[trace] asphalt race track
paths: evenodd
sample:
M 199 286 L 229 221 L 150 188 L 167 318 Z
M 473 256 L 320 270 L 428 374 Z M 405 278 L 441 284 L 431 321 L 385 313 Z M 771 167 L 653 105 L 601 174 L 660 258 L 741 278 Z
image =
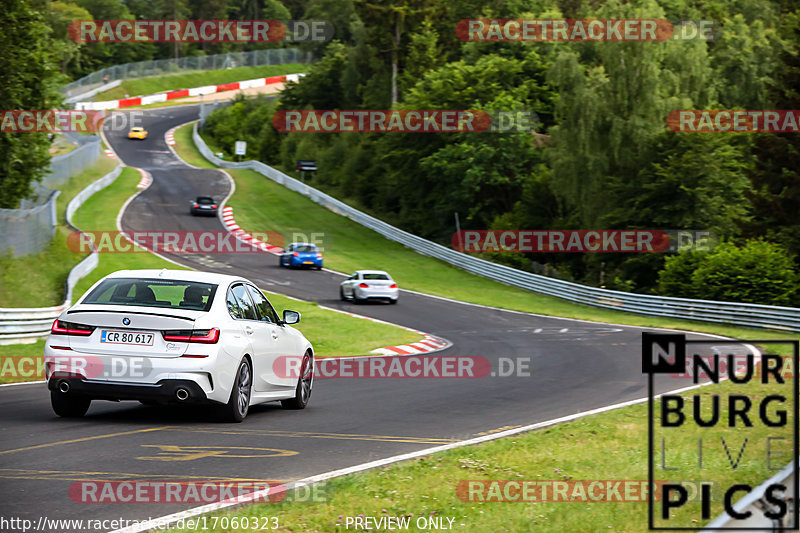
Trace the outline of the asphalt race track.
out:
M 0 387 L 0 515 L 36 520 L 43 515 L 53 518 L 152 518 L 194 507 L 190 504 L 89 504 L 72 501 L 69 490 L 73 482 L 93 480 L 276 480 L 287 481 L 468 438 L 484 432 L 538 422 L 646 396 L 646 377 L 641 374 L 641 329 L 543 317 L 499 311 L 403 292 L 397 305 L 357 305 L 338 301 L 339 275 L 324 271 L 293 271 L 278 267 L 276 257 L 266 254 L 216 254 L 212 256 L 174 256 L 170 258 L 192 268 L 239 274 L 256 282 L 262 288 L 422 330 L 453 341 L 453 347 L 433 355 L 483 356 L 491 360 L 495 369 L 499 358 L 530 358 L 531 377 L 489 377 L 481 379 L 333 379 L 316 381 L 310 407 L 301 412 L 284 411 L 276 404 L 254 407 L 243 424 L 223 424 L 208 418 L 202 410 L 142 406 L 135 402 L 94 402 L 86 417 L 78 420 L 59 419 L 51 410 L 48 392 L 43 384 Z M 187 203 L 200 193 L 222 198 L 229 193 L 229 182 L 220 170 L 193 169 L 176 158 L 163 141 L 166 130 L 196 118 L 197 105 L 148 111 L 143 124 L 150 133 L 147 141 L 128 141 L 125 132 L 106 132 L 109 141 L 124 163 L 149 171 L 154 183 L 127 206 L 122 221 L 124 230 L 224 230 L 218 218 L 190 217 Z M 666 379 L 658 384 L 661 391 L 690 385 L 688 380 Z

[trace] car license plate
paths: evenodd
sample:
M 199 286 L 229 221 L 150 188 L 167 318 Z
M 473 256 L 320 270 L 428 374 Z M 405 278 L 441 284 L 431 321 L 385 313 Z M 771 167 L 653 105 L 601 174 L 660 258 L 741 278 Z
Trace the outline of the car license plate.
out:
M 313 261 L 304 261 L 303 264 L 313 264 Z
M 124 331 L 102 330 L 101 333 L 101 343 L 152 346 L 154 335 L 150 333 Z

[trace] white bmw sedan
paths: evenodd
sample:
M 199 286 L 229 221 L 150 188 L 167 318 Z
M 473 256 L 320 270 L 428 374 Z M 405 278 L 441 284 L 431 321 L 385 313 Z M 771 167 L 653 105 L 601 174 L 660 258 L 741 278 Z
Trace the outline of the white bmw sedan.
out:
M 340 284 L 340 299 L 344 301 L 351 300 L 356 303 L 360 303 L 370 299 L 378 299 L 387 300 L 392 304 L 396 304 L 399 296 L 399 290 L 397 284 L 387 272 L 375 270 L 359 270 L 353 274 Z
M 62 313 L 54 323 L 44 349 L 45 371 L 53 409 L 59 416 L 80 417 L 86 413 L 92 400 L 138 400 L 144 403 L 215 404 L 226 419 L 240 423 L 245 417 L 250 405 L 279 400 L 286 409 L 304 409 L 309 400 L 313 383 L 314 354 L 312 346 L 302 333 L 290 326 L 300 320 L 299 312 L 286 310 L 280 318 L 270 303 L 253 283 L 240 277 L 203 272 L 164 269 L 120 271 L 107 276 L 92 286 L 76 304 Z

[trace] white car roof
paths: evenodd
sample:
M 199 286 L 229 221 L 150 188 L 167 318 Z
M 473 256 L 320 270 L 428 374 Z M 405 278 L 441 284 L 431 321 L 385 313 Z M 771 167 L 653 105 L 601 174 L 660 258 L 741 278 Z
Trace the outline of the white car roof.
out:
M 382 274 L 391 277 L 387 272 L 378 270 L 359 270 L 355 272 L 361 274 Z
M 143 269 L 139 270 L 121 270 L 108 275 L 107 278 L 149 278 L 175 280 L 193 281 L 217 284 L 223 284 L 235 281 L 246 281 L 246 279 L 241 277 L 202 271 L 186 270 L 156 269 Z

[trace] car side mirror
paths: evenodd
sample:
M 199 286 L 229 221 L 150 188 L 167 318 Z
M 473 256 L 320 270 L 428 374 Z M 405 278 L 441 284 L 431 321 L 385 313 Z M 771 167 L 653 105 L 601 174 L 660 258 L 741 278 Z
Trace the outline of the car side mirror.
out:
M 282 322 L 285 324 L 295 324 L 300 321 L 301 315 L 299 312 L 290 310 L 283 310 L 283 318 Z

